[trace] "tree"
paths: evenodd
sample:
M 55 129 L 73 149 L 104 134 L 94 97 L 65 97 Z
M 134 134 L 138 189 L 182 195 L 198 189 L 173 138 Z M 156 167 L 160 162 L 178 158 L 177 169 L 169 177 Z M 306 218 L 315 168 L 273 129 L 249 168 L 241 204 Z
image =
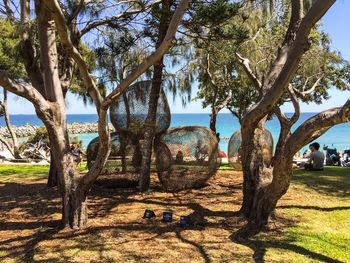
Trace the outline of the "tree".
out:
M 110 106 L 127 88 L 135 80 L 162 57 L 172 44 L 178 26 L 189 1 L 184 0 L 179 3 L 169 25 L 166 36 L 159 48 L 129 73 L 127 77 L 119 84 L 115 90 L 103 98 L 93 78 L 90 74 L 88 67 L 80 52 L 73 44 L 67 24 L 67 20 L 58 1 L 36 0 L 36 20 L 38 27 L 38 35 L 40 50 L 40 67 L 37 75 L 28 64 L 26 68 L 30 82 L 11 78 L 5 70 L 0 70 L 0 85 L 19 96 L 26 98 L 34 105 L 37 115 L 43 122 L 47 130 L 52 151 L 56 155 L 54 161 L 59 177 L 59 188 L 62 198 L 62 222 L 64 226 L 77 227 L 85 227 L 87 220 L 87 195 L 107 160 L 110 149 L 110 140 L 107 122 L 107 111 Z M 82 176 L 75 171 L 76 165 L 71 153 L 67 135 L 65 105 L 62 83 L 59 77 L 56 38 L 56 31 L 59 36 L 62 49 L 69 58 L 73 59 L 78 68 L 87 90 L 94 102 L 98 116 L 99 150 L 95 161 L 89 172 Z M 30 24 L 30 2 L 26 0 L 21 0 L 21 19 L 20 23 L 22 28 L 23 46 L 27 56 L 32 52 Z
M 309 89 L 301 90 L 293 86 L 299 77 L 297 73 L 300 68 L 300 63 L 302 58 L 310 48 L 314 26 L 317 22 L 335 2 L 334 0 L 320 1 L 314 1 L 309 9 L 304 9 L 303 1 L 293 0 L 290 5 L 291 12 L 288 11 L 289 23 L 280 43 L 279 47 L 271 63 L 266 63 L 267 67 L 261 82 L 251 67 L 249 59 L 244 57 L 237 53 L 235 54 L 242 67 L 254 86 L 259 92 L 259 99 L 252 107 L 248 109 L 242 120 L 242 161 L 244 178 L 243 193 L 244 197 L 241 211 L 247 217 L 250 226 L 260 228 L 266 225 L 271 212 L 275 209 L 277 202 L 288 190 L 292 173 L 292 161 L 295 154 L 301 147 L 322 134 L 335 124 L 348 121 L 350 117 L 350 99 L 343 106 L 323 111 L 307 120 L 292 133 L 291 126 L 298 120 L 300 113 L 298 98 L 306 94 Z M 281 124 L 281 131 L 272 163 L 268 167 L 263 161 L 263 148 L 259 140 L 262 135 L 262 126 L 268 116 L 272 111 L 276 112 Z M 290 118 L 286 117 L 279 108 L 281 101 L 287 93 L 295 108 L 295 114 Z M 325 79 L 322 75 L 315 75 L 316 81 L 310 84 L 310 78 L 305 86 L 309 85 L 318 87 L 321 81 Z M 337 80 L 331 84 L 338 85 Z
M 2 37 L 0 41 L 0 69 L 6 70 L 11 77 L 15 76 L 22 79 L 25 75 L 25 71 L 23 66 L 19 60 L 19 55 L 16 51 L 18 46 L 20 42 L 20 38 L 13 23 L 14 18 L 11 10 L 7 2 L 5 2 L 5 12 L 7 15 L 7 19 L 0 17 L 0 34 Z M 4 117 L 7 128 L 11 137 L 12 143 L 11 145 L 3 136 L 0 136 L 0 140 L 8 149 L 15 159 L 21 159 L 19 147 L 17 137 L 15 133 L 12 128 L 7 104 L 8 100 L 8 93 L 5 88 L 3 91 L 3 98 L 0 102 L 0 108 Z
M 299 101 L 320 103 L 329 97 L 327 90 L 334 86 L 342 90 L 349 89 L 349 65 L 340 55 L 330 49 L 329 37 L 321 31 L 316 23 L 331 5 L 335 1 L 330 1 L 326 4 L 319 1 L 314 3 L 307 1 L 280 1 L 279 10 L 273 8 L 277 1 L 274 2 L 266 15 L 266 7 L 257 6 L 253 8 L 254 1 L 250 1 L 247 6 L 243 6 L 241 10 L 242 15 L 233 17 L 228 23 L 245 28 L 251 37 L 240 42 L 234 37 L 230 39 L 220 38 L 211 42 L 199 51 L 211 50 L 210 56 L 215 58 L 211 63 L 211 72 L 207 73 L 209 66 L 201 67 L 200 89 L 199 94 L 204 100 L 204 105 L 210 104 L 215 107 L 224 100 L 229 92 L 233 93 L 232 99 L 225 105 L 240 119 L 243 138 L 242 147 L 242 161 L 244 177 L 243 192 L 244 197 L 241 211 L 248 219 L 249 225 L 258 228 L 267 224 L 267 219 L 281 196 L 287 191 L 292 173 L 292 160 L 294 155 L 301 147 L 327 130 L 331 126 L 341 122 L 347 121 L 348 117 L 340 117 L 340 112 L 347 112 L 348 103 L 342 107 L 321 113 L 301 125 L 298 130 L 292 133 L 291 128 L 299 118 L 300 110 Z M 270 115 L 277 114 L 281 124 L 281 130 L 274 157 L 266 162 L 262 137 L 264 124 Z M 291 102 L 295 107 L 295 114 L 289 119 L 281 111 L 280 106 L 287 102 Z M 327 116 L 332 111 L 337 118 L 331 125 Z M 232 79 L 237 82 L 227 87 L 219 84 Z M 302 133 L 303 127 L 311 128 L 311 132 Z M 218 89 L 221 96 L 214 96 L 215 92 L 209 93 Z M 231 65 L 229 73 L 221 73 Z M 292 141 L 298 139 L 296 144 Z M 316 125 L 315 120 L 320 121 Z
M 238 117 L 238 113 L 228 105 L 233 105 L 232 101 L 241 102 L 238 98 L 242 90 L 246 91 L 247 85 L 242 88 L 243 79 L 241 74 L 236 74 L 237 70 L 237 62 L 230 55 L 232 51 L 236 50 L 241 42 L 248 37 L 246 29 L 234 23 L 227 22 L 236 20 L 237 16 L 241 16 L 239 11 L 243 6 L 239 3 L 234 3 L 224 0 L 219 0 L 204 4 L 199 4 L 195 12 L 187 26 L 188 33 L 195 49 L 193 63 L 195 64 L 192 70 L 196 72 L 199 88 L 197 95 L 196 100 L 202 100 L 202 104 L 204 108 L 210 106 L 211 110 L 210 119 L 210 128 L 216 133 L 216 121 L 218 113 L 223 109 L 227 107 Z
M 6 125 L 7 128 L 11 137 L 12 142 L 12 146 L 1 134 L 0 136 L 0 140 L 7 148 L 15 159 L 22 159 L 20 152 L 18 143 L 17 136 L 13 129 L 10 121 L 10 117 L 7 104 L 8 98 L 8 92 L 4 88 L 3 93 L 3 99 L 0 103 L 0 107 L 4 116 L 5 121 Z
M 150 170 L 152 153 L 155 134 L 156 126 L 156 118 L 158 101 L 162 85 L 163 79 L 164 55 L 153 65 L 153 73 L 152 84 L 149 101 L 149 106 L 146 120 L 145 121 L 145 130 L 144 141 L 142 151 L 142 161 L 140 175 L 139 187 L 140 191 L 145 191 L 149 189 L 150 183 Z M 166 35 L 167 28 L 169 24 L 169 18 L 171 14 L 171 9 L 172 1 L 166 0 L 162 0 L 161 3 L 155 12 L 154 16 L 158 16 L 159 21 L 155 22 L 158 26 L 157 31 L 156 50 L 160 46 L 164 39 Z

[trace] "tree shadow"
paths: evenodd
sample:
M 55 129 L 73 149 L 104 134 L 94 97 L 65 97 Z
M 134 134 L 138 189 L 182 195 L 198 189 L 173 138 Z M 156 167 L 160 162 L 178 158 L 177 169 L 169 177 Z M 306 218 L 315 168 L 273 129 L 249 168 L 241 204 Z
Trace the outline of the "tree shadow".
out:
M 61 213 L 59 208 L 60 202 L 59 195 L 57 190 L 52 188 L 48 188 L 45 183 L 40 183 L 20 184 L 10 182 L 12 183 L 7 183 L 1 184 L 0 189 L 0 193 L 1 213 L 8 213 L 15 208 L 20 209 L 23 214 L 29 215 L 32 217 L 38 217 L 45 218 L 49 215 L 56 213 Z
M 299 205 L 282 205 L 277 207 L 279 209 L 288 209 L 295 208 L 300 209 L 315 210 L 324 212 L 341 211 L 346 210 L 350 210 L 350 206 L 346 206 L 330 207 L 309 206 Z
M 59 221 L 54 222 L 45 222 L 37 225 L 35 221 L 28 224 L 27 222 L 16 222 L 14 225 L 14 222 L 5 222 L 10 227 L 4 228 L 7 229 L 14 230 L 33 229 L 34 225 L 36 225 L 35 229 L 38 231 L 32 234 L 10 238 L 6 240 L 0 241 L 0 251 L 8 251 L 4 256 L 0 256 L 0 261 L 5 259 L 18 257 L 21 261 L 26 262 L 33 262 L 35 253 L 35 249 L 38 244 L 43 241 L 48 240 L 59 231 L 58 225 Z M 16 228 L 17 225 L 20 225 L 20 227 Z
M 348 198 L 350 195 L 350 168 L 340 167 L 327 167 L 322 171 L 311 171 L 299 170 L 295 171 L 292 179 L 295 183 L 307 186 L 307 187 L 316 191 L 323 194 L 345 198 Z
M 264 258 L 268 248 L 273 248 L 287 250 L 300 254 L 312 259 L 324 262 L 335 263 L 341 263 L 342 261 L 337 260 L 313 251 L 307 249 L 298 245 L 292 244 L 293 240 L 281 241 L 270 241 L 272 240 L 265 241 L 254 238 L 261 231 L 254 230 L 244 227 L 234 233 L 230 237 L 231 241 L 245 246 L 253 250 L 253 258 L 256 263 L 265 262 Z
M 300 246 L 292 244 L 293 240 L 273 241 L 258 240 L 254 237 L 257 233 L 242 227 L 246 223 L 237 211 L 233 211 L 232 206 L 241 202 L 240 195 L 241 181 L 233 182 L 224 178 L 219 178 L 203 189 L 173 194 L 166 194 L 160 187 L 158 183 L 153 184 L 150 192 L 141 194 L 135 189 L 108 188 L 98 185 L 94 186 L 89 196 L 89 217 L 95 220 L 103 221 L 105 217 L 112 213 L 117 206 L 139 203 L 145 206 L 158 206 L 162 209 L 170 207 L 178 208 L 182 211 L 192 211 L 187 214 L 193 221 L 193 225 L 187 228 L 181 228 L 178 223 L 166 224 L 151 221 L 142 221 L 143 212 L 140 208 L 140 220 L 123 222 L 119 221 L 114 222 L 110 225 L 93 225 L 83 230 L 63 232 L 59 230 L 60 221 L 52 219 L 51 214 L 60 213 L 60 200 L 56 189 L 48 189 L 45 183 L 20 184 L 12 183 L 5 183 L 0 185 L 0 193 L 1 213 L 6 214 L 17 208 L 27 215 L 26 219 L 3 217 L 7 220 L 0 221 L 0 231 L 13 231 L 14 237 L 8 236 L 6 240 L 0 240 L 0 251 L 8 250 L 5 256 L 0 255 L 0 261 L 8 257 L 20 258 L 23 262 L 33 262 L 38 244 L 52 239 L 61 240 L 76 238 L 87 239 L 104 231 L 120 232 L 120 231 L 140 233 L 146 232 L 151 235 L 144 240 L 152 240 L 169 233 L 175 235 L 177 240 L 194 248 L 205 262 L 211 262 L 210 254 L 203 243 L 185 235 L 185 230 L 201 231 L 212 228 L 226 230 L 230 233 L 236 232 L 229 237 L 232 242 L 245 246 L 253 250 L 253 259 L 257 262 L 263 262 L 267 249 L 272 248 L 288 250 L 318 260 L 329 262 L 340 262 L 324 255 L 309 250 Z M 350 208 L 346 206 L 325 208 L 315 206 L 285 205 L 278 208 L 285 209 L 290 208 L 311 209 L 323 211 L 345 210 Z M 89 249 L 99 252 L 101 259 L 104 246 L 103 239 L 99 238 L 96 242 L 89 243 Z M 215 207 L 215 203 L 226 201 L 230 203 L 229 208 L 220 210 Z M 63 255 L 61 260 L 53 257 L 47 260 L 51 262 L 66 260 L 71 261 Z M 279 221 L 289 226 L 295 223 L 286 219 L 279 219 Z M 133 260 L 137 260 L 139 256 L 136 252 L 128 252 Z M 61 242 L 63 247 L 71 249 L 71 245 Z M 32 231 L 16 236 L 17 231 Z M 85 242 L 82 243 L 74 246 L 84 249 Z
M 29 184 L 7 183 L 1 184 L 0 191 L 1 213 L 10 215 L 12 212 L 15 217 L 7 216 L 0 223 L 0 233 L 7 233 L 1 236 L 0 243 L 0 251 L 6 251 L 5 255 L 0 254 L 0 261 L 6 258 L 17 258 L 24 262 L 34 262 L 35 253 L 38 245 L 46 241 L 58 239 L 64 240 L 76 237 L 89 236 L 109 229 L 115 231 L 135 231 L 137 232 L 146 231 L 154 234 L 153 238 L 169 233 L 174 233 L 178 240 L 195 248 L 201 256 L 205 262 L 210 262 L 209 256 L 202 244 L 185 237 L 182 233 L 183 229 L 176 223 L 170 225 L 137 223 L 129 222 L 125 224 L 118 222 L 115 225 L 103 227 L 89 227 L 82 231 L 69 231 L 63 234 L 60 230 L 60 220 L 52 220 L 52 214 L 60 213 L 60 199 L 56 189 L 48 189 L 45 183 L 34 182 Z M 185 229 L 199 231 L 203 230 L 205 226 L 220 227 L 222 223 L 208 223 L 205 217 L 217 217 L 228 218 L 236 216 L 236 213 L 229 211 L 214 211 L 204 207 L 191 199 L 187 200 L 187 195 L 192 193 L 165 194 L 160 188 L 158 184 L 155 184 L 149 193 L 141 194 L 135 189 L 106 188 L 98 185 L 94 186 L 89 197 L 89 217 L 97 220 L 110 214 L 111 210 L 121 205 L 136 203 L 160 206 L 165 208 L 170 206 L 194 210 L 189 216 L 196 219 L 194 225 Z M 151 194 L 155 191 L 160 191 L 164 196 L 159 200 Z M 101 250 L 101 245 L 93 245 L 89 244 L 89 249 Z M 14 210 L 26 215 L 25 219 L 15 214 Z M 60 260 L 53 257 L 48 260 L 54 262 Z M 197 195 L 197 199 L 205 198 L 205 195 Z M 215 198 L 219 198 L 222 195 L 218 192 Z M 137 254 L 129 256 L 133 258 L 137 258 Z M 12 231 L 15 235 L 8 234 Z M 140 210 L 140 218 L 143 211 Z M 222 196 L 226 196 L 223 192 Z

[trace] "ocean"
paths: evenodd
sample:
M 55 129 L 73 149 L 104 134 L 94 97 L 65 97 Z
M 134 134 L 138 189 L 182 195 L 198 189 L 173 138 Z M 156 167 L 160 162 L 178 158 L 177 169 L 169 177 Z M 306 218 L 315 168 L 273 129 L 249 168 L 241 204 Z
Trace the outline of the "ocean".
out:
M 321 145 L 321 146 L 325 144 L 332 148 L 336 148 L 339 150 L 350 149 L 350 123 L 345 123 L 334 126 L 317 140 Z M 210 118 L 209 114 L 201 114 L 172 114 L 171 119 L 171 127 L 191 125 L 195 125 L 209 127 L 209 122 Z M 237 118 L 228 113 L 223 113 L 218 115 L 217 122 L 217 132 L 219 132 L 221 138 L 229 138 L 240 127 Z M 30 125 L 42 125 L 41 120 L 35 115 L 11 115 L 11 123 L 15 126 L 23 126 L 27 123 Z M 91 114 L 71 114 L 66 116 L 69 123 L 77 122 L 80 123 L 90 123 L 97 122 L 97 115 Z M 277 118 L 274 118 L 266 123 L 266 128 L 270 130 L 273 136 L 275 142 L 277 142 L 280 126 Z M 83 141 L 83 146 L 86 146 L 98 134 L 78 134 L 79 139 Z M 302 113 L 298 122 L 294 125 L 293 130 L 304 121 L 314 115 L 316 113 Z M 223 151 L 227 152 L 228 141 L 224 139 L 221 139 L 220 143 L 220 147 Z M 0 127 L 5 125 L 3 118 L 0 118 Z

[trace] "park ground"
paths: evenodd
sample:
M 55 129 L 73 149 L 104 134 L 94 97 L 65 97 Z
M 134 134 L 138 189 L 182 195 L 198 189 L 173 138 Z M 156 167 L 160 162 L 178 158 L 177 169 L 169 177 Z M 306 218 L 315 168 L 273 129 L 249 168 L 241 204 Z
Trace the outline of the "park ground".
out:
M 155 175 L 152 179 L 152 187 L 150 191 L 142 194 L 130 189 L 107 188 L 103 186 L 95 186 L 89 197 L 89 226 L 82 230 L 59 230 L 60 208 L 60 200 L 56 189 L 49 189 L 46 185 L 48 166 L 0 166 L 0 262 L 255 262 L 350 262 L 350 168 L 328 167 L 324 172 L 314 172 L 296 171 L 288 192 L 278 204 L 275 218 L 267 231 L 256 234 L 244 230 L 245 221 L 237 215 L 241 202 L 242 173 L 223 165 L 215 177 L 204 188 L 175 194 L 165 193 L 161 189 Z M 191 215 L 195 224 L 186 230 L 176 225 L 180 215 Z M 161 213 L 167 210 L 173 210 L 175 223 L 167 224 L 161 223 Z M 142 219 L 144 209 L 153 209 L 158 217 L 151 220 Z

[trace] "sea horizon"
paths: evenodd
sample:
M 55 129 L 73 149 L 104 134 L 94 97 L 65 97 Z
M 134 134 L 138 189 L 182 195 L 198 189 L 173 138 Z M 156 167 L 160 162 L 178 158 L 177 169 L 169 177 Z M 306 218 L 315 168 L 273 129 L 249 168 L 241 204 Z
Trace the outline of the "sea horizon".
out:
M 340 150 L 350 149 L 350 142 L 349 138 L 350 132 L 350 123 L 343 123 L 333 127 L 323 135 L 316 140 L 322 145 L 327 145 L 331 148 L 336 148 Z M 219 132 L 222 139 L 220 142 L 220 148 L 227 153 L 228 140 L 236 130 L 240 129 L 240 125 L 237 118 L 230 113 L 219 113 L 217 120 L 217 132 Z M 172 113 L 170 128 L 181 126 L 200 126 L 209 127 L 210 113 Z M 11 114 L 10 117 L 12 126 L 38 125 L 43 125 L 42 121 L 34 114 Z M 92 123 L 97 122 L 97 114 L 67 114 L 67 123 Z M 266 127 L 272 134 L 275 144 L 277 141 L 280 128 L 279 122 L 276 117 L 274 117 L 266 123 Z M 91 140 L 97 136 L 96 132 L 87 134 L 74 134 L 71 136 L 78 136 L 85 148 Z M 293 126 L 293 130 L 297 128 L 303 121 L 318 113 L 316 112 L 302 112 L 297 123 Z M 4 118 L 0 118 L 0 126 L 5 126 Z M 285 113 L 289 115 L 293 113 Z

